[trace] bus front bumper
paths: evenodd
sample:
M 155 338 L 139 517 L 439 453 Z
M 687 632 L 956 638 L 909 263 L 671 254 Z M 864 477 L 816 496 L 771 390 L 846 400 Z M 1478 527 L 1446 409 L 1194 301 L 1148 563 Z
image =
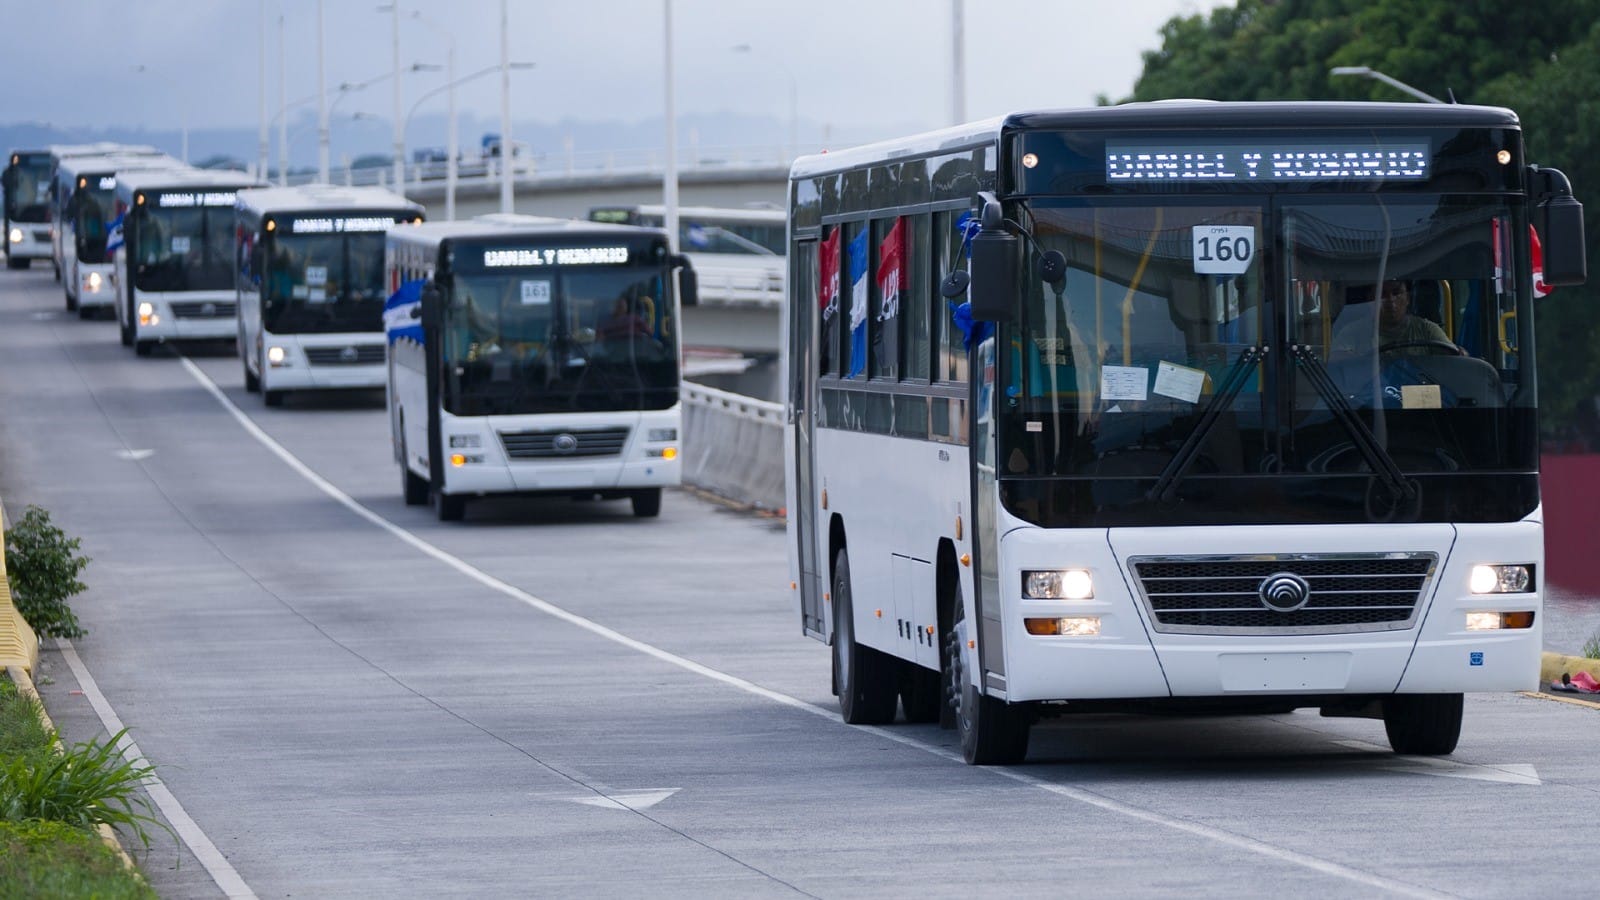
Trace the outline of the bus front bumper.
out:
M 205 291 L 176 294 L 141 293 L 134 301 L 133 328 L 136 341 L 201 340 L 234 339 L 237 334 L 236 299 L 234 292 Z

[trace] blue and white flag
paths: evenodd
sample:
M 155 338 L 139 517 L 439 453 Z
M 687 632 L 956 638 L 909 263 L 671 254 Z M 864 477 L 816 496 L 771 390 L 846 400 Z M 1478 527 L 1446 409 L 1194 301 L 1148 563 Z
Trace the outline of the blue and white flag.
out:
M 859 377 L 865 373 L 867 356 L 867 344 L 866 323 L 868 315 L 868 288 L 866 279 L 868 267 L 868 232 L 864 229 L 848 244 L 848 275 L 851 285 L 850 323 L 851 333 L 851 351 L 847 378 Z
M 106 253 L 109 255 L 124 246 L 123 225 L 126 213 L 120 213 L 108 226 L 106 245 Z
M 386 302 L 383 313 L 384 327 L 389 345 L 401 340 L 407 340 L 420 345 L 424 343 L 424 334 L 420 318 L 413 317 L 413 312 L 420 310 L 422 288 L 426 280 L 420 278 L 402 283 Z

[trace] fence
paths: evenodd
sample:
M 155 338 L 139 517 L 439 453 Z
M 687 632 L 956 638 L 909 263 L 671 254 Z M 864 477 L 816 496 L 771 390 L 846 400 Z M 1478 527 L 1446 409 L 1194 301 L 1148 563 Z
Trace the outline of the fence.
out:
M 683 475 L 685 482 L 723 497 L 765 509 L 778 510 L 785 506 L 784 489 L 783 405 L 685 382 L 682 391 L 684 433 L 682 443 L 684 452 Z

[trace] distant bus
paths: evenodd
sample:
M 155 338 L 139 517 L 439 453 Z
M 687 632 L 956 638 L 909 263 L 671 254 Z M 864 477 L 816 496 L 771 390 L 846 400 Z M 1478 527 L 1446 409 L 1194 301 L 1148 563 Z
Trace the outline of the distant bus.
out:
M 682 304 L 695 303 L 695 280 L 686 258 L 671 256 L 665 234 L 659 230 L 512 215 L 391 230 L 386 255 L 390 284 L 397 288 L 383 315 L 389 343 L 388 399 L 393 442 L 407 504 L 434 503 L 440 520 L 461 519 L 469 497 L 506 494 L 541 494 L 630 499 L 635 516 L 658 516 L 664 487 L 680 483 L 680 304 L 673 287 L 673 272 L 680 270 Z
M 182 166 L 177 161 L 167 157 L 84 156 L 62 159 L 57 166 L 54 177 L 54 222 L 55 260 L 63 284 L 67 310 L 78 312 L 80 318 L 91 318 L 97 310 L 113 308 L 116 293 L 111 281 L 113 261 L 106 245 L 116 216 L 115 195 L 118 173 Z
M 49 214 L 53 226 L 50 230 L 51 252 L 55 279 L 59 282 L 62 277 L 62 264 L 66 256 L 60 212 L 64 198 L 56 178 L 57 171 L 63 162 L 94 157 L 112 157 L 161 159 L 172 165 L 179 164 L 177 160 L 148 145 L 134 145 L 111 142 L 96 142 L 87 144 L 51 145 L 48 149 L 49 158 L 50 204 Z M 69 296 L 69 310 L 73 308 L 73 302 Z
M 688 253 L 715 253 L 783 256 L 785 252 L 786 213 L 780 209 L 750 209 L 695 207 L 679 207 L 679 250 Z M 592 207 L 588 215 L 591 221 L 659 228 L 665 227 L 665 207 L 660 205 L 613 205 Z
M 147 356 L 156 345 L 167 341 L 230 338 L 236 333 L 236 303 L 234 293 L 234 205 L 237 191 L 259 183 L 243 173 L 185 169 L 122 172 L 117 179 L 115 213 L 121 221 L 121 243 L 114 250 L 116 310 L 122 344 L 133 347 L 137 355 Z
M 4 191 L 4 233 L 8 269 L 26 269 L 33 259 L 49 259 L 51 255 L 50 228 L 50 178 L 53 165 L 49 150 L 16 150 L 10 155 L 8 164 L 0 178 Z
M 384 268 L 384 235 L 396 225 L 422 222 L 423 207 L 387 190 L 368 187 L 314 185 L 242 191 L 237 202 L 237 251 L 238 349 L 247 391 L 261 393 L 266 406 L 279 406 L 289 391 L 383 387 L 386 383 L 383 311 L 388 296 Z
M 1459 740 L 1465 692 L 1530 690 L 1539 682 L 1544 574 L 1534 343 L 1536 290 L 1585 280 L 1582 210 L 1564 174 L 1527 161 L 1518 117 L 1510 109 L 1422 103 L 1219 103 L 1192 101 L 1025 113 L 795 161 L 790 178 L 791 297 L 786 318 L 790 569 L 802 630 L 832 647 L 835 690 L 846 722 L 938 721 L 956 729 L 968 763 L 1014 763 L 1024 758 L 1034 720 L 1083 712 L 1280 712 L 1311 707 L 1328 716 L 1379 718 L 1397 754 L 1450 754 Z

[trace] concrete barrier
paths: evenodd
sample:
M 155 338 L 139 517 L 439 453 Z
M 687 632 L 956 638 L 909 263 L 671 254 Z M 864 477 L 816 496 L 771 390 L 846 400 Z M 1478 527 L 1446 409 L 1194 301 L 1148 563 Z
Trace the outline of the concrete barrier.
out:
M 684 482 L 722 497 L 759 508 L 778 510 L 784 507 L 783 406 L 685 381 L 682 390 L 684 433 L 682 437 Z

